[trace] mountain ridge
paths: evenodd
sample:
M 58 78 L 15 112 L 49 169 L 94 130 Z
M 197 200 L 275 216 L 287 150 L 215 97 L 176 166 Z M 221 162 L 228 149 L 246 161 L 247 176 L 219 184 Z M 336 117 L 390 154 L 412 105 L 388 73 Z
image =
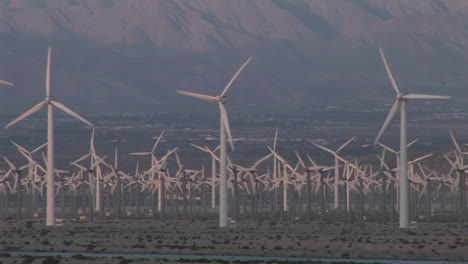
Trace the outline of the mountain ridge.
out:
M 211 111 L 210 105 L 175 94 L 176 88 L 211 94 L 218 93 L 247 56 L 254 56 L 254 60 L 241 75 L 230 95 L 230 108 L 234 111 L 286 111 L 316 109 L 331 105 L 369 109 L 379 108 L 383 102 L 390 102 L 391 90 L 378 54 L 378 48 L 383 47 L 396 78 L 403 90 L 451 94 L 457 97 L 460 108 L 468 99 L 468 95 L 462 87 L 468 83 L 466 78 L 468 54 L 468 0 L 355 0 L 337 1 L 315 0 L 266 0 L 262 1 L 240 0 L 141 0 L 127 1 L 105 0 L 0 0 L 0 62 L 0 78 L 10 80 L 18 84 L 14 91 L 3 91 L 0 107 L 1 112 L 18 112 L 43 97 L 43 79 L 46 47 L 50 44 L 54 46 L 52 68 L 54 93 L 80 112 L 143 112 L 200 110 Z M 4 99 L 4 97 L 24 97 L 21 102 Z

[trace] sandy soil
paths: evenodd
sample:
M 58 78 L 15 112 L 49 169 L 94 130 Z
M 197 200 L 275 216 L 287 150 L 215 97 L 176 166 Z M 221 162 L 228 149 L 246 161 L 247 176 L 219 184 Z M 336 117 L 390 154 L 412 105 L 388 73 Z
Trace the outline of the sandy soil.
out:
M 68 223 L 60 227 L 44 227 L 43 223 L 35 223 L 32 228 L 19 227 L 17 222 L 3 222 L 0 227 L 0 251 L 44 251 L 142 253 L 213 255 L 239 255 L 305 257 L 388 259 L 445 260 L 468 260 L 468 226 L 452 224 L 419 223 L 416 228 L 402 230 L 395 224 L 359 223 L 331 223 L 323 222 L 299 223 L 266 221 L 262 222 L 241 222 L 234 228 L 219 229 L 214 221 L 199 222 L 181 221 L 163 221 L 133 220 L 131 221 L 112 221 L 96 223 Z M 0 257 L 2 263 L 12 263 L 13 258 Z M 114 259 L 107 263 L 121 263 L 122 259 Z M 76 263 L 84 263 L 87 261 L 75 259 Z M 59 263 L 67 263 L 70 259 L 63 259 Z

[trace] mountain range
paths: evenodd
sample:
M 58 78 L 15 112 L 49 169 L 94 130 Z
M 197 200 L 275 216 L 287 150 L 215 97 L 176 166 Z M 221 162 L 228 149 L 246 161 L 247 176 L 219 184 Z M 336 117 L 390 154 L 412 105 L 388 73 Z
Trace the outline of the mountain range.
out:
M 48 45 L 53 45 L 52 66 L 52 87 L 55 97 L 80 113 L 140 113 L 217 111 L 216 106 L 177 94 L 175 90 L 180 89 L 215 95 L 219 93 L 235 71 L 249 56 L 253 56 L 252 62 L 240 76 L 229 94 L 228 110 L 236 112 L 272 112 L 313 111 L 322 109 L 387 110 L 395 98 L 378 53 L 379 46 L 384 49 L 393 72 L 402 90 L 407 91 L 450 95 L 455 98 L 448 103 L 436 104 L 431 108 L 441 110 L 465 109 L 468 93 L 465 88 L 468 84 L 468 1 L 464 0 L 130 0 L 0 0 L 0 78 L 14 82 L 15 88 L 2 88 L 0 92 L 0 112 L 5 113 L 17 113 L 25 110 L 44 96 L 44 82 L 46 51 Z

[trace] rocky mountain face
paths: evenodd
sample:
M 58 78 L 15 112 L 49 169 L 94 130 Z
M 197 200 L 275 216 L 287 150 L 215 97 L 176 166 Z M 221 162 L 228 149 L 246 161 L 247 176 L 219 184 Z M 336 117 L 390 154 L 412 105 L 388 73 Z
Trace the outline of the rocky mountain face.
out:
M 231 91 L 229 108 L 233 111 L 307 111 L 329 107 L 357 108 L 362 110 L 385 109 L 382 103 L 392 103 L 393 95 L 378 53 L 378 47 L 383 47 L 393 71 L 403 91 L 430 92 L 455 96 L 458 100 L 449 104 L 461 107 L 468 98 L 465 88 L 468 82 L 468 0 L 181 0 L 0 0 L 0 79 L 8 79 L 18 84 L 15 89 L 2 88 L 0 112 L 20 112 L 43 97 L 46 48 L 49 44 L 53 46 L 53 88 L 55 96 L 80 112 L 157 112 L 216 111 L 215 106 L 176 94 L 176 88 L 211 94 L 219 93 L 231 76 L 248 56 L 255 57 Z

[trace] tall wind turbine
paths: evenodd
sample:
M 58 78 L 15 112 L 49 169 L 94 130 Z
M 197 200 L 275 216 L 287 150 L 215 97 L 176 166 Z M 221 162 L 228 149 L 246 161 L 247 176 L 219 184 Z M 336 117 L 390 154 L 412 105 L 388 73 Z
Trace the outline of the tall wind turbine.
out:
M 386 60 L 383 50 L 380 47 L 379 51 L 387 73 L 393 88 L 396 93 L 396 99 L 387 117 L 374 142 L 376 144 L 393 118 L 399 107 L 401 115 L 400 126 L 400 199 L 399 208 L 400 206 L 399 224 L 400 228 L 409 228 L 409 184 L 407 172 L 407 127 L 406 102 L 410 99 L 448 99 L 451 97 L 445 96 L 418 94 L 409 94 L 401 93 L 393 76 Z
M 54 131 L 53 108 L 54 106 L 92 127 L 94 125 L 61 103 L 53 100 L 53 96 L 51 95 L 50 82 L 50 70 L 51 52 L 51 48 L 49 45 L 46 68 L 46 95 L 45 99 L 5 126 L 6 129 L 25 119 L 45 106 L 47 106 L 48 113 L 47 146 L 47 194 L 46 217 L 46 225 L 51 226 L 55 225 L 56 218 L 55 217 L 55 208 L 54 185 Z
M 234 147 L 230 128 L 227 113 L 224 105 L 227 92 L 238 76 L 247 65 L 253 57 L 249 57 L 239 69 L 231 79 L 224 89 L 221 94 L 217 96 L 213 96 L 189 92 L 185 91 L 177 90 L 178 93 L 186 95 L 205 100 L 217 102 L 220 110 L 220 179 L 219 190 L 220 188 L 219 225 L 221 227 L 228 227 L 229 223 L 228 222 L 228 201 L 227 178 L 227 160 L 226 137 L 226 132 L 231 146 L 231 149 L 234 150 Z

